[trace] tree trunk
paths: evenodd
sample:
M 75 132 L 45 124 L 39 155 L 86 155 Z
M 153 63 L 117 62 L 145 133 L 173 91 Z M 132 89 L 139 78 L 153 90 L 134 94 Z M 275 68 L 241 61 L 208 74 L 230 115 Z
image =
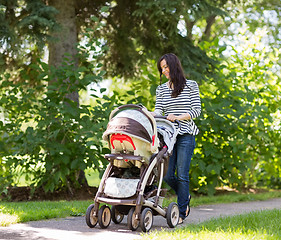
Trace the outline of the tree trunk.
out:
M 185 21 L 187 32 L 187 36 L 191 41 L 192 39 L 192 31 L 194 24 L 195 26 L 196 21 L 190 21 L 186 18 L 185 17 Z
M 209 40 L 211 32 L 211 28 L 212 26 L 215 22 L 215 20 L 216 16 L 214 15 L 212 16 L 211 16 L 206 20 L 207 24 L 204 32 L 204 35 L 201 37 L 205 40 Z
M 56 17 L 56 22 L 60 25 L 60 29 L 54 32 L 53 37 L 55 39 L 49 42 L 49 65 L 54 66 L 58 66 L 62 63 L 65 53 L 69 54 L 77 65 L 77 60 L 75 57 L 77 53 L 76 46 L 78 39 L 78 33 L 76 21 L 76 13 L 75 4 L 76 0 L 50 0 L 48 5 L 55 7 L 59 12 Z M 70 92 L 67 97 L 76 102 L 79 106 L 79 99 L 78 92 Z
M 76 57 L 77 52 L 76 45 L 78 41 L 78 32 L 76 20 L 76 10 L 75 8 L 76 4 L 76 0 L 49 0 L 49 6 L 55 7 L 59 12 L 56 17 L 56 21 L 60 26 L 59 30 L 55 31 L 52 36 L 55 40 L 50 41 L 48 46 L 49 52 L 49 65 L 57 67 L 61 65 L 65 56 L 65 53 L 68 53 L 71 61 L 74 61 L 76 67 L 78 65 L 78 61 Z M 88 186 L 84 171 L 80 170 L 77 175 L 77 180 L 81 186 Z M 70 92 L 66 97 L 77 103 L 77 107 L 79 107 L 79 98 L 78 91 Z M 71 185 L 70 183 L 68 186 L 70 193 L 72 192 Z M 67 79 L 64 81 L 68 81 Z

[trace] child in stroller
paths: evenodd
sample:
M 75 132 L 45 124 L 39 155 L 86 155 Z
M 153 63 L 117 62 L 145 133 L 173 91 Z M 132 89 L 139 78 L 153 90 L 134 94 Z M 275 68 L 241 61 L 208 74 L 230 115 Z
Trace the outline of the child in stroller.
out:
M 162 117 L 153 117 L 144 106 L 130 104 L 121 106 L 116 109 L 110 114 L 109 121 L 107 128 L 103 135 L 103 139 L 108 141 L 111 153 L 104 156 L 110 161 L 104 173 L 94 200 L 94 203 L 89 206 L 86 213 L 86 222 L 89 227 L 95 227 L 98 222 L 101 228 L 107 228 L 111 220 L 117 224 L 121 222 L 126 214 L 129 229 L 135 231 L 140 226 L 142 231 L 146 232 L 150 230 L 153 224 L 153 215 L 161 215 L 167 219 L 167 224 L 172 228 L 177 225 L 179 218 L 179 210 L 177 204 L 173 202 L 169 204 L 168 208 L 163 208 L 162 204 L 166 189 L 162 189 L 162 183 L 168 164 L 168 158 L 171 154 L 178 132 L 175 127 L 174 124 Z M 106 205 L 99 207 L 101 203 L 112 205 L 111 209 Z

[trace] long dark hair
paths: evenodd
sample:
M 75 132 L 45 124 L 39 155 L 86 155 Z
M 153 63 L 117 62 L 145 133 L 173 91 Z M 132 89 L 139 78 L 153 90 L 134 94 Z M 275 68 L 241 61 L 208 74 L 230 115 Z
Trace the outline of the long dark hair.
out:
M 160 74 L 160 81 L 162 81 L 162 69 L 160 65 L 161 62 L 164 58 L 169 68 L 170 80 L 172 83 L 174 88 L 171 95 L 172 97 L 176 97 L 182 92 L 184 88 L 186 83 L 186 79 L 184 75 L 183 69 L 180 61 L 176 55 L 172 53 L 168 53 L 164 55 L 158 60 L 157 66 Z

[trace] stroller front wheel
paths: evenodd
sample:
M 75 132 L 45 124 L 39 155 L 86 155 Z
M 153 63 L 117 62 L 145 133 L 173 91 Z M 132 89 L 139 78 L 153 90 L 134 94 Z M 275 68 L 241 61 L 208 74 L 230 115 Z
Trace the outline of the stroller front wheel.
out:
M 135 207 L 132 207 L 129 211 L 127 219 L 128 226 L 130 230 L 135 231 L 136 231 L 139 226 L 139 222 L 140 222 L 136 217 Z
M 96 225 L 98 221 L 98 217 L 96 216 L 94 216 L 94 205 L 96 204 L 92 204 L 87 208 L 86 215 L 86 221 L 87 225 L 91 228 L 94 228 Z
M 178 205 L 174 202 L 170 203 L 169 205 L 166 213 L 167 223 L 169 226 L 169 227 L 173 228 L 178 224 L 179 218 L 179 210 Z
M 148 232 L 151 228 L 153 224 L 153 214 L 151 209 L 150 208 L 146 208 L 142 211 L 141 215 L 140 224 L 140 226 L 143 232 Z
M 111 219 L 111 212 L 109 207 L 105 205 L 104 205 L 99 209 L 98 216 L 98 221 L 101 228 L 107 228 L 109 226 Z

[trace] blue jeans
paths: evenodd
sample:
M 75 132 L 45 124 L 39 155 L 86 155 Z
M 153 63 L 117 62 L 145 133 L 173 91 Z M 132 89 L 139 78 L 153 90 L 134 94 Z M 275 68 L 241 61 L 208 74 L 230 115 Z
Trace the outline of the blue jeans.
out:
M 173 152 L 170 158 L 167 172 L 164 178 L 165 182 L 174 190 L 177 195 L 177 200 L 181 219 L 185 219 L 186 215 L 186 210 L 189 199 L 189 174 L 191 159 L 194 151 L 195 145 L 195 136 L 187 134 L 182 135 L 178 135 L 176 142 L 173 149 Z

